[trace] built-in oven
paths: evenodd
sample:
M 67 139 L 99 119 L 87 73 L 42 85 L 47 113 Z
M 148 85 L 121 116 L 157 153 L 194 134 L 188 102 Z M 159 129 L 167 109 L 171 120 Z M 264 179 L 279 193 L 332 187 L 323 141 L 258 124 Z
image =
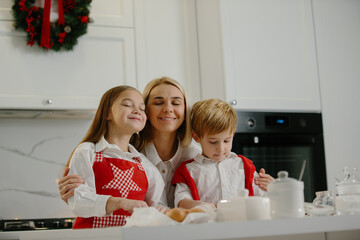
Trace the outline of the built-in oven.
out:
M 295 113 L 273 112 L 251 112 L 237 111 L 238 120 L 237 127 L 233 142 L 232 152 L 243 155 L 252 160 L 258 172 L 262 168 L 276 179 L 278 171 L 285 170 L 289 173 L 289 177 L 300 179 L 304 182 L 304 193 L 305 201 L 312 202 L 315 197 L 315 192 L 327 189 L 322 121 L 321 113 Z

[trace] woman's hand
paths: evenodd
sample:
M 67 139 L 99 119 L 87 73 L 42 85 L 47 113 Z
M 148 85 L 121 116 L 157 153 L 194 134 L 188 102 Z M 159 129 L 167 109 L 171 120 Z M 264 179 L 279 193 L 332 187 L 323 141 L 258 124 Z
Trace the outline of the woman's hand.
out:
M 134 208 L 143 208 L 148 207 L 147 203 L 145 201 L 128 199 L 124 198 L 116 197 L 110 197 L 107 202 L 106 207 L 106 214 L 108 215 L 117 210 L 122 209 L 131 213 L 132 213 Z
M 74 195 L 74 193 L 73 189 L 84 183 L 84 180 L 78 175 L 68 175 L 68 173 L 70 169 L 69 167 L 66 167 L 64 172 L 62 178 L 57 180 L 59 190 L 60 196 L 61 194 L 61 199 L 67 203 L 68 199 Z
M 275 180 L 274 179 L 271 175 L 265 173 L 265 169 L 263 168 L 261 168 L 259 173 L 259 177 L 254 178 L 254 180 L 255 184 L 259 186 L 262 190 L 267 191 L 268 189 L 268 184 Z

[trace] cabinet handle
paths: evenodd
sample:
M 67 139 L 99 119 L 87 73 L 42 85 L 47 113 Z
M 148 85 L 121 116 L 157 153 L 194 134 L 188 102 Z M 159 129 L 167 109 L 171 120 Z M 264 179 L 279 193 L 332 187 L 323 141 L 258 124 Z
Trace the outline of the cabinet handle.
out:
M 237 101 L 235 99 L 231 101 L 230 104 L 233 105 L 237 105 Z
M 49 105 L 53 104 L 53 100 L 51 99 L 46 99 L 45 102 L 45 104 Z

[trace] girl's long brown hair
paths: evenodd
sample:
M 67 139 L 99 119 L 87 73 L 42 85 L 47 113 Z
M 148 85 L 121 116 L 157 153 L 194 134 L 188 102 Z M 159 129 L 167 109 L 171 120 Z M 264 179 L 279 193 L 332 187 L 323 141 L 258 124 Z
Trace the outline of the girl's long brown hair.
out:
M 99 106 L 97 110 L 94 118 L 88 131 L 85 136 L 79 144 L 86 142 L 91 142 L 95 144 L 100 141 L 100 140 L 103 135 L 106 137 L 108 128 L 108 123 L 107 118 L 111 110 L 111 108 L 114 102 L 119 96 L 123 92 L 127 90 L 133 90 L 138 92 L 141 94 L 136 88 L 125 85 L 121 85 L 123 86 L 118 86 L 110 89 L 105 92 L 100 101 Z M 71 154 L 67 162 L 66 166 L 69 166 L 70 161 L 74 152 L 76 147 Z M 132 141 L 136 141 L 134 138 L 138 137 L 135 133 L 132 138 Z

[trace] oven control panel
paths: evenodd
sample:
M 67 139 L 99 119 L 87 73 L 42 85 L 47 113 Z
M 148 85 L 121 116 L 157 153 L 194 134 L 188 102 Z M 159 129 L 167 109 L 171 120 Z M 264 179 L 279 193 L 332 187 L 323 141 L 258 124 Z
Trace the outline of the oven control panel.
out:
M 271 112 L 250 112 L 236 111 L 238 119 L 237 125 L 236 132 L 253 133 L 272 133 L 282 131 L 280 132 L 295 133 L 322 133 L 322 120 L 321 113 L 293 113 Z
M 271 116 L 265 116 L 265 126 L 273 128 L 273 127 L 280 128 L 284 128 L 289 127 L 289 117 L 285 116 L 269 115 Z

